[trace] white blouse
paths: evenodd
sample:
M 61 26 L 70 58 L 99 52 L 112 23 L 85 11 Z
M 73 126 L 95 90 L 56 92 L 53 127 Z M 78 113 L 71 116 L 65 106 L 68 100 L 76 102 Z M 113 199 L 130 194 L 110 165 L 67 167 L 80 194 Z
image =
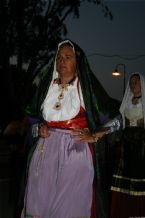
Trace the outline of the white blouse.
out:
M 42 105 L 42 112 L 44 120 L 49 121 L 61 121 L 68 120 L 74 117 L 79 113 L 81 104 L 84 108 L 84 104 L 81 89 L 79 85 L 79 94 L 78 91 L 78 80 L 76 77 L 76 79 L 73 83 L 68 86 L 66 90 L 64 90 L 64 98 L 59 101 L 58 99 L 59 94 L 60 96 L 61 91 L 59 85 L 55 83 L 51 84 L 45 99 Z M 56 102 L 59 102 L 60 102 L 61 105 L 60 110 L 56 110 L 55 108 Z
M 141 119 L 143 118 L 143 114 L 142 103 L 140 99 L 138 103 L 139 104 L 134 105 L 134 103 L 133 105 L 131 99 L 130 101 L 125 109 L 124 114 L 125 112 L 125 116 L 130 122 L 130 126 L 137 126 L 137 120 Z

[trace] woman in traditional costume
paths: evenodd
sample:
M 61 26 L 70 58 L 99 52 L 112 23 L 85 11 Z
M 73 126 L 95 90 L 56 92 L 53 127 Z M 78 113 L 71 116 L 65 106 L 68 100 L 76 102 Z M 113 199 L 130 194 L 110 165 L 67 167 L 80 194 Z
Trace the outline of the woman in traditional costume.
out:
M 119 163 L 115 172 L 113 176 L 113 182 L 111 188 L 112 192 L 111 213 L 110 218 L 126 218 L 141 217 L 145 217 L 145 128 L 144 130 L 145 124 L 145 80 L 142 74 L 138 73 L 133 73 L 130 78 L 128 82 L 123 100 L 120 108 L 120 112 L 122 116 L 123 122 L 123 131 L 120 143 L 120 158 Z
M 27 108 L 28 115 L 39 118 L 41 123 L 40 132 L 40 137 L 30 156 L 29 167 L 27 177 L 27 183 L 25 192 L 24 207 L 20 218 L 72 218 L 91 217 L 104 218 L 108 217 L 108 210 L 105 197 L 105 192 L 102 187 L 102 177 L 101 173 L 102 167 L 103 146 L 96 144 L 98 137 L 102 137 L 106 134 L 106 130 L 99 132 L 100 127 L 109 120 L 116 116 L 118 108 L 113 99 L 110 98 L 100 84 L 90 68 L 85 55 L 81 48 L 69 40 L 65 40 L 58 45 L 58 49 L 55 56 L 54 63 L 45 71 L 43 79 L 39 86 L 34 99 L 32 105 Z M 71 131 L 75 128 L 80 129 L 80 135 L 87 129 L 92 133 L 93 137 L 89 144 L 88 141 L 79 142 Z

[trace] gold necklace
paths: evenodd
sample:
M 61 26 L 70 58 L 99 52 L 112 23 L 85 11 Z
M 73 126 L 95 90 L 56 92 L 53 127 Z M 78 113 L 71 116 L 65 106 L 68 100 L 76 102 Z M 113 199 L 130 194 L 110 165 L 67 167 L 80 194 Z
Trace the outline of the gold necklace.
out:
M 69 90 L 68 89 L 69 84 L 59 84 L 60 93 L 58 97 L 58 100 L 55 104 L 53 108 L 56 110 L 60 110 L 61 108 L 61 100 L 64 99 L 64 92 Z

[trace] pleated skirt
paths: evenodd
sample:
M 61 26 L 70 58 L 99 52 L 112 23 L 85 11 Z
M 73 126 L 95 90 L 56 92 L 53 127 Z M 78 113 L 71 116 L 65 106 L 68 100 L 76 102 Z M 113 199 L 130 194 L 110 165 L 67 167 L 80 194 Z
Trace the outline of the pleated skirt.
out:
M 89 148 L 88 143 L 80 143 L 78 144 L 71 134 L 70 130 L 56 129 L 49 130 L 50 136 L 44 139 L 40 138 L 31 160 L 29 170 L 26 190 L 25 197 L 25 204 L 20 218 L 35 216 L 39 216 L 41 218 L 65 218 L 90 217 L 91 213 L 92 197 L 92 192 L 94 173 L 94 169 L 93 165 L 92 156 Z
M 118 166 L 115 173 L 114 172 L 113 178 L 111 190 L 112 190 L 111 213 L 110 218 L 145 218 L 145 130 L 140 127 L 133 127 L 131 128 L 127 128 L 124 130 L 121 142 L 121 154 Z

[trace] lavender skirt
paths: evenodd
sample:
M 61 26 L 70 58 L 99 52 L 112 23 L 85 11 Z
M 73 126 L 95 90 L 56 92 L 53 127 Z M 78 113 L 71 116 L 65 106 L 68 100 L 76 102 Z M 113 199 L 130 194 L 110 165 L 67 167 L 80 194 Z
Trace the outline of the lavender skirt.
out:
M 93 164 L 92 159 L 91 153 L 87 143 L 77 144 L 74 139 L 71 135 L 69 130 L 51 129 L 49 138 L 41 139 L 39 140 L 31 161 L 29 170 L 28 181 L 25 196 L 25 204 L 26 216 L 24 216 L 24 208 L 22 212 L 21 218 L 34 216 L 38 216 L 41 218 L 71 218 L 90 217 L 91 213 L 92 195 L 92 186 L 94 174 Z

